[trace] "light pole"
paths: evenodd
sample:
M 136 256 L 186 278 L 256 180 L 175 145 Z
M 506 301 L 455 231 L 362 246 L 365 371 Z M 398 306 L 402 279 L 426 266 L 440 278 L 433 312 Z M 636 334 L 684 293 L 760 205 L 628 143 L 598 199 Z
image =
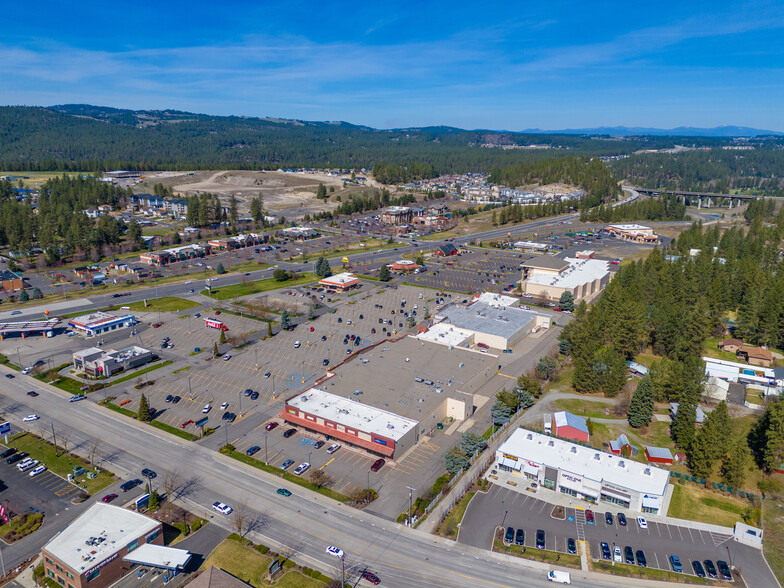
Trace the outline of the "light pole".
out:
M 413 491 L 417 490 L 416 489 L 408 486 L 405 488 L 409 489 L 409 493 L 410 505 L 409 512 L 408 525 L 411 529 L 412 525 L 412 521 Z
M 266 433 L 264 438 L 265 446 L 265 464 L 268 464 L 268 460 L 267 443 L 267 435 Z
M 189 375 L 187 379 L 188 380 L 189 394 L 189 400 L 193 400 L 191 385 L 191 379 Z
M 367 473 L 367 480 L 366 495 L 366 499 L 369 503 L 369 493 L 370 487 L 369 478 L 370 470 L 368 470 Z
M 20 354 L 20 348 L 19 346 L 15 349 L 17 349 L 18 360 L 18 364 L 20 369 L 22 368 L 22 364 Z
M 241 418 L 242 414 L 241 403 L 244 392 L 239 392 L 239 415 Z

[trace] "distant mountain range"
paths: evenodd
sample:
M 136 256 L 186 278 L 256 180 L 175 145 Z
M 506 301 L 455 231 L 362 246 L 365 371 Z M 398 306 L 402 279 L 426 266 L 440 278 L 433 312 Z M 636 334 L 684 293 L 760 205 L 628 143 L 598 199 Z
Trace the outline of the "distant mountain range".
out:
M 678 127 L 670 129 L 666 129 L 643 127 L 629 127 L 621 126 L 555 130 L 527 129 L 519 132 L 526 134 L 542 134 L 551 135 L 556 134 L 591 135 L 630 136 L 681 136 L 714 137 L 726 138 L 737 137 L 784 136 L 784 132 L 765 130 L 747 127 L 727 125 L 710 128 L 688 127 Z

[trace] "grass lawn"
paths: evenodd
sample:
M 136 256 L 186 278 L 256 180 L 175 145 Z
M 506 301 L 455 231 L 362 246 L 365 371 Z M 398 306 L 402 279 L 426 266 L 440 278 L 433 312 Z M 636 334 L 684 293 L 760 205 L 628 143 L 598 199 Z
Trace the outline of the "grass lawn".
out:
M 648 428 L 647 432 L 641 436 L 646 442 L 647 444 L 658 447 L 668 447 L 674 450 L 674 445 L 670 436 L 669 433 L 670 422 L 669 421 L 652 421 Z
M 500 540 L 495 540 L 493 546 L 494 551 L 511 555 L 525 559 L 535 561 L 539 561 L 551 564 L 556 564 L 560 566 L 580 569 L 581 565 L 580 556 L 555 552 L 553 551 L 528 548 L 524 554 L 522 552 L 524 546 L 512 545 L 506 545 Z
M 144 301 L 133 302 L 127 305 L 131 311 L 140 312 L 150 312 L 154 311 L 167 312 L 177 312 L 200 306 L 195 302 L 176 297 L 162 297 L 157 299 L 153 298 L 147 300 L 147 307 L 144 306 Z
M 267 585 L 261 582 L 262 577 L 266 577 L 268 566 L 272 560 L 249 547 L 244 546 L 240 543 L 230 539 L 226 539 L 211 553 L 200 569 L 204 570 L 213 565 L 226 571 L 255 588 L 263 588 Z M 323 582 L 307 577 L 296 571 L 289 571 L 278 577 L 275 585 L 290 588 L 319 588 L 324 586 Z
M 763 505 L 763 527 L 765 531 L 765 540 L 763 543 L 763 549 L 764 555 L 768 563 L 771 567 L 776 577 L 780 579 L 784 577 L 784 496 L 768 496 Z
M 169 365 L 174 362 L 172 360 L 168 360 L 161 363 L 158 363 L 148 367 L 128 374 L 122 377 L 108 383 L 105 385 L 109 386 L 128 381 L 136 378 L 142 375 Z
M 201 294 L 210 296 L 212 299 L 223 300 L 232 299 L 253 294 L 279 289 L 283 289 L 309 283 L 316 280 L 316 276 L 310 273 L 300 274 L 299 278 L 282 281 L 278 281 L 273 278 L 238 284 L 218 287 L 211 294 L 206 290 L 202 290 Z
M 73 472 L 73 466 L 83 467 L 87 470 L 93 471 L 93 467 L 83 460 L 62 452 L 63 441 L 71 440 L 62 433 L 57 437 L 60 448 L 56 451 L 54 446 L 46 441 L 29 433 L 23 433 L 12 437 L 9 441 L 9 446 L 15 447 L 19 451 L 26 451 L 32 457 L 38 460 L 54 473 L 66 479 L 68 474 Z M 83 482 L 86 490 L 89 494 L 93 494 L 110 485 L 114 480 L 113 474 L 109 472 L 100 472 L 95 479 L 88 479 L 86 474 L 79 477 L 78 482 Z M 70 443 L 66 443 L 67 447 L 70 448 Z
M 62 377 L 57 380 L 51 383 L 56 387 L 67 392 L 75 395 L 85 393 L 79 389 L 85 384 L 72 378 L 66 377 Z
M 737 522 L 744 522 L 741 513 L 751 505 L 748 501 L 711 492 L 694 484 L 674 484 L 672 498 L 668 512 L 668 516 L 689 520 L 705 522 L 723 526 L 732 527 Z
M 703 351 L 706 356 L 729 361 L 740 362 L 736 354 L 723 351 L 718 348 L 718 342 L 724 338 L 709 338 L 705 340 Z
M 613 414 L 605 414 L 605 409 L 609 409 L 612 405 L 608 403 L 595 401 L 591 401 L 579 399 L 560 399 L 555 402 L 555 407 L 559 410 L 564 410 L 586 418 L 613 418 Z
M 452 539 L 456 539 L 460 523 L 464 516 L 470 501 L 477 492 L 468 492 L 460 500 L 450 512 L 441 525 L 438 530 L 439 535 Z
M 627 577 L 674 582 L 680 582 L 696 584 L 712 584 L 709 580 L 689 574 L 681 574 L 666 570 L 657 569 L 648 567 L 644 568 L 637 566 L 617 563 L 613 566 L 609 561 L 600 560 L 592 563 L 594 571 L 597 571 Z

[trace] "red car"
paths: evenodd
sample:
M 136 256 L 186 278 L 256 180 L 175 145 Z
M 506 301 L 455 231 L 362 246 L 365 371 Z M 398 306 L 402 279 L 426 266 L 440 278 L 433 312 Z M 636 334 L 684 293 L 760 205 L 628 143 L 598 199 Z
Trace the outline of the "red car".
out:
M 163 325 L 161 324 L 163 323 L 156 323 L 152 325 L 154 329 L 155 328 L 158 328 Z
M 380 583 L 380 579 L 374 574 L 368 571 L 366 571 L 362 573 L 362 579 L 363 579 L 374 585 L 378 585 Z
M 273 421 L 273 422 L 268 423 L 265 428 L 268 431 L 270 431 L 274 429 L 278 426 L 278 422 Z
M 562 309 L 558 307 L 555 307 L 553 310 L 557 312 L 562 312 Z
M 313 332 L 314 331 L 314 327 L 312 325 L 309 330 L 311 331 L 309 332 Z
M 585 512 L 586 520 L 588 524 L 595 524 L 594 515 L 593 511 L 589 509 L 588 508 Z
M 216 310 L 215 313 L 215 315 L 220 315 L 221 313 L 221 311 L 220 310 Z
M 183 429 L 190 424 L 192 424 L 195 422 L 192 420 L 187 420 L 180 425 L 180 428 Z
M 113 493 L 107 495 L 102 498 L 102 503 L 107 503 L 111 502 L 117 498 L 118 496 L 119 495 Z

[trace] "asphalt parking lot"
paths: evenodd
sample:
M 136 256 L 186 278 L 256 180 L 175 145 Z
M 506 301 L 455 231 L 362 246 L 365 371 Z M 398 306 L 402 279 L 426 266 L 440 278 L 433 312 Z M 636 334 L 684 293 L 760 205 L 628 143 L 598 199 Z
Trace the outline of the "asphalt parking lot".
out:
M 546 531 L 546 549 L 565 552 L 567 539 L 586 540 L 593 560 L 601 558 L 600 542 L 607 542 L 611 550 L 615 544 L 623 549 L 627 544 L 634 550 L 643 549 L 649 567 L 670 570 L 669 555 L 678 554 L 686 574 L 693 574 L 691 560 L 724 560 L 737 568 L 749 586 L 764 586 L 775 585 L 772 575 L 759 550 L 736 542 L 728 535 L 648 520 L 646 529 L 640 528 L 636 521 L 636 514 L 625 513 L 629 524 L 622 526 L 618 524 L 616 507 L 606 504 L 573 506 L 566 508 L 566 519 L 556 519 L 551 516 L 553 505 L 532 495 L 493 485 L 487 493 L 477 493 L 471 501 L 460 528 L 458 542 L 486 549 L 491 548 L 493 535 L 498 526 L 525 530 L 525 547 L 534 547 L 538 528 Z M 585 524 L 585 508 L 592 508 L 596 524 Z M 614 525 L 606 525 L 604 515 L 607 510 L 613 513 Z

